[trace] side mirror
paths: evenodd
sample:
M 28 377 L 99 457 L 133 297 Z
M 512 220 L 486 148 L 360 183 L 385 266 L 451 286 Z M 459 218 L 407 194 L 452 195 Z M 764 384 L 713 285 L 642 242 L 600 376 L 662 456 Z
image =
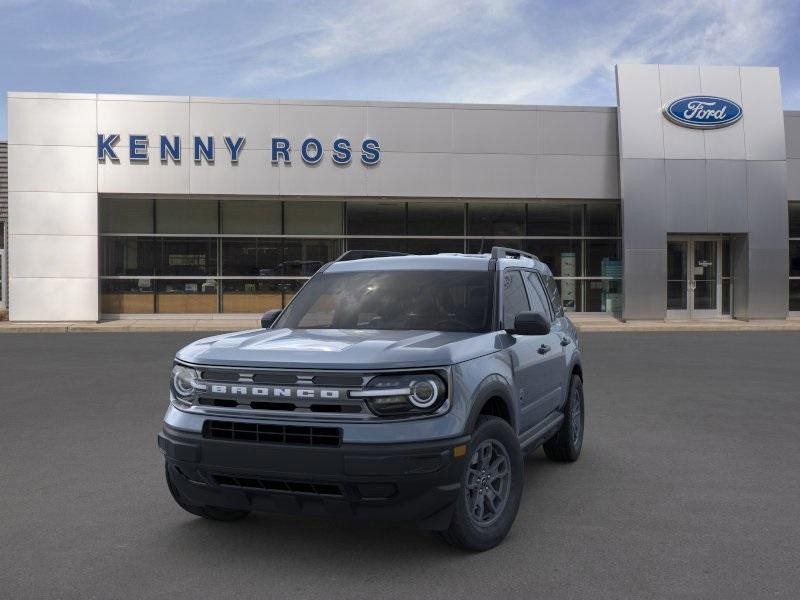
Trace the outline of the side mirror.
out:
M 523 335 L 545 335 L 550 332 L 551 326 L 549 319 L 540 313 L 529 311 L 525 311 L 517 314 L 515 318 L 514 327 L 509 333 Z
M 272 309 L 267 311 L 262 315 L 261 320 L 261 327 L 265 329 L 271 328 L 271 327 L 278 318 L 283 311 L 280 309 Z

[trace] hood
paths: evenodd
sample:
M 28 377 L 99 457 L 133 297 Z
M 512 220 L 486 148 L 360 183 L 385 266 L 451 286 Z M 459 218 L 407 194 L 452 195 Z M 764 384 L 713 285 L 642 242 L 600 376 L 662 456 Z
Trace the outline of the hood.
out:
M 413 331 L 342 330 L 338 329 L 285 329 L 269 330 L 259 329 L 201 339 L 181 349 L 175 356 L 180 360 L 195 364 L 237 366 L 290 368 L 377 369 L 430 367 L 450 365 L 491 353 L 499 349 L 498 332 L 484 333 Z

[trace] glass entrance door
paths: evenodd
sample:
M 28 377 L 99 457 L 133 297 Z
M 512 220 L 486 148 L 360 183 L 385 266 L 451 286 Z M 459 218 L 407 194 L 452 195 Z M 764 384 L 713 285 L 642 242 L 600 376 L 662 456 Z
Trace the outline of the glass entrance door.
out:
M 681 237 L 670 237 L 667 244 L 667 318 L 711 318 L 721 316 L 721 281 L 720 274 L 721 244 L 719 239 L 685 236 Z

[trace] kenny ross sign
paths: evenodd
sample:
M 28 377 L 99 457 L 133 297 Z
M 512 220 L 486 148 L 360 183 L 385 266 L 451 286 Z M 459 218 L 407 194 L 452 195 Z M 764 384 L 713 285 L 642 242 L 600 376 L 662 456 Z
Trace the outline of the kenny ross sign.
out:
M 742 116 L 742 107 L 732 100 L 713 96 L 690 96 L 676 99 L 664 106 L 663 113 L 669 120 L 678 125 L 691 128 L 706 129 L 714 129 L 728 126 L 738 121 Z
M 197 163 L 215 163 L 217 152 L 224 152 L 232 163 L 237 163 L 246 143 L 245 136 L 232 137 L 224 135 L 220 150 L 214 136 L 192 136 L 192 158 Z M 159 135 L 159 158 L 161 162 L 180 162 L 182 158 L 181 136 L 173 135 Z M 122 137 L 115 133 L 108 134 L 97 133 L 97 158 L 100 162 L 120 160 L 115 148 Z M 314 137 L 308 137 L 299 144 L 299 153 L 303 162 L 310 165 L 317 164 L 324 158 L 325 150 L 320 140 Z M 140 134 L 129 134 L 128 139 L 128 159 L 136 162 L 149 160 L 149 136 Z M 340 137 L 333 140 L 331 146 L 331 160 L 338 165 L 345 166 L 352 162 L 354 150 L 349 139 Z M 271 142 L 271 164 L 291 163 L 291 153 L 295 151 L 289 139 L 282 137 L 272 137 Z M 380 160 L 381 152 L 379 142 L 372 138 L 366 138 L 360 144 L 360 162 L 367 166 L 376 165 Z

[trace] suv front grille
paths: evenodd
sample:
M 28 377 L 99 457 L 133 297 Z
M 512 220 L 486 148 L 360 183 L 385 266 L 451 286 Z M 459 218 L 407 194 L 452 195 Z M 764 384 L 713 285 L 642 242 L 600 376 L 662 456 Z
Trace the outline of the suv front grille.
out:
M 301 426 L 225 421 L 206 421 L 202 432 L 205 438 L 248 442 L 313 446 L 332 446 L 337 447 L 341 445 L 342 432 L 341 428 Z
M 269 492 L 277 492 L 307 494 L 325 496 L 343 497 L 344 493 L 341 485 L 330 483 L 315 483 L 280 480 L 271 480 L 247 477 L 236 477 L 225 475 L 212 475 L 216 485 L 250 489 L 263 490 Z

